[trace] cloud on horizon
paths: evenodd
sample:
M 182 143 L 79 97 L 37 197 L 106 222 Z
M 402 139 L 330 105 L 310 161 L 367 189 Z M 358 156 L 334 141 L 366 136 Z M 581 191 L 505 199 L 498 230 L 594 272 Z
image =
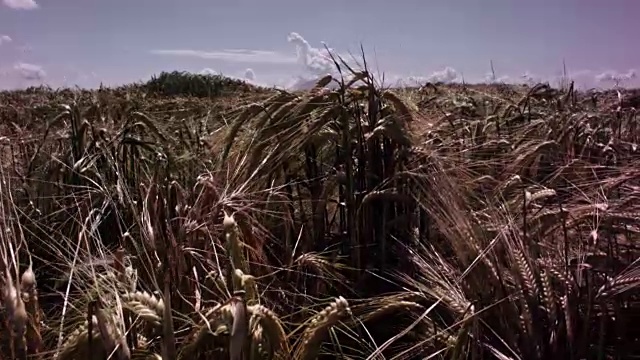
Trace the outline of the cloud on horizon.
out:
M 15 72 L 19 75 L 21 79 L 31 81 L 43 81 L 47 75 L 42 66 L 34 64 L 20 62 L 15 64 L 13 68 Z
M 219 72 L 216 71 L 210 68 L 205 68 L 198 72 L 198 74 L 203 75 L 219 75 Z
M 398 86 L 404 87 L 421 86 L 428 82 L 434 83 L 439 82 L 448 83 L 455 82 L 461 78 L 459 72 L 450 66 L 447 66 L 441 70 L 434 71 L 429 75 L 425 76 L 421 75 L 405 76 L 395 76 L 393 83 Z
M 40 6 L 33 0 L 2 0 L 2 3 L 6 6 L 13 9 L 20 10 L 31 10 L 36 9 Z
M 253 69 L 249 68 L 245 69 L 244 78 L 250 81 L 255 81 L 256 79 L 256 75 Z
M 601 73 L 595 76 L 596 82 L 600 83 L 604 83 L 609 82 L 618 83 L 631 80 L 637 78 L 637 73 L 636 69 L 630 69 L 625 73 L 621 73 L 614 70 L 608 70 Z
M 471 83 L 502 84 L 532 84 L 548 82 L 554 85 L 558 85 L 563 81 L 564 75 L 550 76 L 542 76 L 526 71 L 520 75 L 503 74 L 499 76 L 490 72 L 485 74 L 485 76 L 476 80 L 472 78 Z M 427 76 L 416 75 L 405 77 L 397 75 L 392 77 L 392 84 L 402 87 L 420 86 L 428 82 L 441 82 L 448 83 L 461 82 L 463 78 L 460 72 L 449 66 L 447 66 L 441 70 L 436 71 Z M 583 80 L 587 79 L 591 76 L 592 72 L 588 70 L 581 70 L 574 72 L 569 72 L 566 76 L 567 79 L 572 80 L 578 79 Z
M 453 82 L 459 79 L 460 76 L 458 71 L 448 66 L 443 69 L 438 71 L 433 72 L 432 74 L 427 77 L 428 81 L 433 82 L 442 82 L 446 83 Z
M 489 84 L 504 84 L 508 83 L 512 80 L 510 76 L 508 75 L 497 76 L 490 72 L 485 75 L 484 81 Z

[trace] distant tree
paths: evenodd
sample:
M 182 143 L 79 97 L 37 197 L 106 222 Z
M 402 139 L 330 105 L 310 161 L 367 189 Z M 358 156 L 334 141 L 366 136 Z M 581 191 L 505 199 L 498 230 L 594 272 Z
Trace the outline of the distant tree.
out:
M 148 81 L 141 86 L 148 92 L 166 96 L 216 97 L 226 92 L 247 91 L 256 87 L 249 84 L 244 81 L 215 74 L 195 74 L 187 72 L 174 71 L 172 72 L 163 72 L 156 76 L 155 75 Z

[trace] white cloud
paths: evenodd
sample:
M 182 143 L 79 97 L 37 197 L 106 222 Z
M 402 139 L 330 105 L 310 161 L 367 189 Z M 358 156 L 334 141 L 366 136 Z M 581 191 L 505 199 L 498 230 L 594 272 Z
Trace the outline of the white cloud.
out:
M 541 79 L 533 74 L 527 70 L 521 76 L 521 77 L 526 84 L 533 85 L 541 82 Z
M 634 79 L 637 77 L 637 72 L 635 69 L 631 69 L 624 73 L 620 73 L 616 71 L 612 70 L 608 70 L 595 76 L 595 80 L 598 82 L 612 82 L 617 83 Z
M 457 71 L 451 67 L 447 66 L 442 70 L 433 72 L 430 76 L 427 77 L 427 80 L 431 82 L 442 82 L 446 83 L 448 82 L 452 82 L 458 79 L 459 75 Z
M 408 87 L 420 87 L 430 82 L 452 82 L 458 80 L 460 76 L 457 71 L 450 67 L 446 67 L 442 70 L 433 72 L 431 75 L 427 76 L 417 75 L 403 76 L 399 74 L 385 74 L 384 86 L 399 87 L 403 88 Z
M 219 72 L 216 71 L 210 68 L 204 68 L 198 73 L 201 75 L 219 75 Z
M 309 90 L 313 88 L 316 84 L 319 79 L 317 76 L 297 76 L 289 81 L 288 83 L 284 84 L 283 88 L 290 90 L 296 91 L 301 90 Z
M 437 71 L 428 76 L 417 75 L 409 76 L 403 76 L 396 74 L 387 78 L 391 86 L 406 87 L 412 87 L 421 86 L 428 82 L 454 82 L 461 81 L 462 75 L 456 70 L 450 67 L 445 67 L 443 70 Z M 471 77 L 470 83 L 480 82 L 490 84 L 521 84 L 525 83 L 531 85 L 548 81 L 553 84 L 559 83 L 562 79 L 562 75 L 546 76 L 542 76 L 526 71 L 521 75 L 507 74 L 494 76 L 491 72 L 485 73 L 483 77 Z M 568 72 L 566 77 L 570 80 L 575 80 L 577 85 L 587 83 L 593 79 L 591 70 L 579 70 L 572 72 Z
M 595 80 L 598 82 L 605 82 L 612 81 L 618 76 L 617 72 L 616 72 L 612 70 L 608 70 L 595 76 Z
M 8 43 L 12 42 L 12 38 L 10 36 L 6 35 L 0 35 L 0 45 L 2 45 L 4 43 Z
M 428 77 L 422 76 L 407 76 L 409 77 L 397 79 L 399 80 L 396 81 L 404 86 L 408 86 L 410 87 L 417 86 L 421 86 L 430 81 Z
M 335 66 L 326 49 L 312 47 L 309 42 L 296 32 L 291 32 L 287 38 L 288 42 L 293 44 L 296 46 L 297 60 L 298 63 L 304 66 L 305 70 L 309 71 L 315 75 L 322 76 L 335 71 Z
M 2 1 L 4 5 L 13 9 L 26 10 L 31 10 L 35 9 L 39 7 L 37 3 L 33 0 L 2 0 Z
M 491 72 L 490 72 L 486 74 L 484 79 L 485 83 L 492 84 L 505 84 L 510 82 L 511 80 L 510 76 L 506 75 L 498 76 L 494 76 L 495 75 Z
M 256 80 L 256 76 L 254 70 L 250 68 L 248 68 L 245 70 L 244 77 L 245 79 L 250 81 L 254 81 Z
M 14 65 L 14 69 L 21 78 L 25 80 L 34 81 L 42 81 L 46 77 L 46 73 L 42 67 L 38 65 L 20 62 Z
M 292 64 L 296 62 L 296 58 L 292 56 L 273 51 L 242 49 L 224 49 L 220 51 L 207 51 L 184 49 L 175 49 L 171 50 L 152 50 L 151 54 L 184 57 L 191 57 L 217 60 L 233 62 L 254 63 L 288 64 Z

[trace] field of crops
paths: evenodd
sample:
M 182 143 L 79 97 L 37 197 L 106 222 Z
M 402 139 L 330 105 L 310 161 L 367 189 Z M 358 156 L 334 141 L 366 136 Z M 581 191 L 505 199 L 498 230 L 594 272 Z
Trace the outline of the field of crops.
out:
M 37 88 L 0 93 L 0 240 L 0 359 L 158 359 L 303 360 L 326 359 L 628 359 L 640 353 L 640 267 L 636 242 L 640 237 L 640 119 L 636 114 L 640 91 L 579 92 L 572 87 L 428 84 L 415 89 L 387 89 L 378 85 L 367 71 L 352 71 L 334 79 L 326 76 L 312 91 L 296 92 L 259 88 L 222 77 L 169 73 L 142 84 L 92 91 Z

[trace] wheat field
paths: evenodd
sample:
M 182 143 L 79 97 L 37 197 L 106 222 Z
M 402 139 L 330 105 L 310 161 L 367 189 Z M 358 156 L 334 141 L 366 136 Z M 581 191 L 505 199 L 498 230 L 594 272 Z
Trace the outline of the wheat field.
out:
M 639 91 L 576 91 L 573 86 L 459 85 L 427 84 L 419 88 L 391 89 L 382 86 L 366 68 L 355 70 L 336 60 L 340 75 L 323 77 L 312 90 L 295 92 L 261 88 L 218 76 L 164 73 L 145 83 L 95 90 L 34 88 L 0 93 L 1 194 L 0 359 L 160 359 L 164 360 L 213 359 L 247 360 L 270 359 L 630 359 L 640 355 L 639 300 L 640 271 L 636 241 L 640 232 Z

